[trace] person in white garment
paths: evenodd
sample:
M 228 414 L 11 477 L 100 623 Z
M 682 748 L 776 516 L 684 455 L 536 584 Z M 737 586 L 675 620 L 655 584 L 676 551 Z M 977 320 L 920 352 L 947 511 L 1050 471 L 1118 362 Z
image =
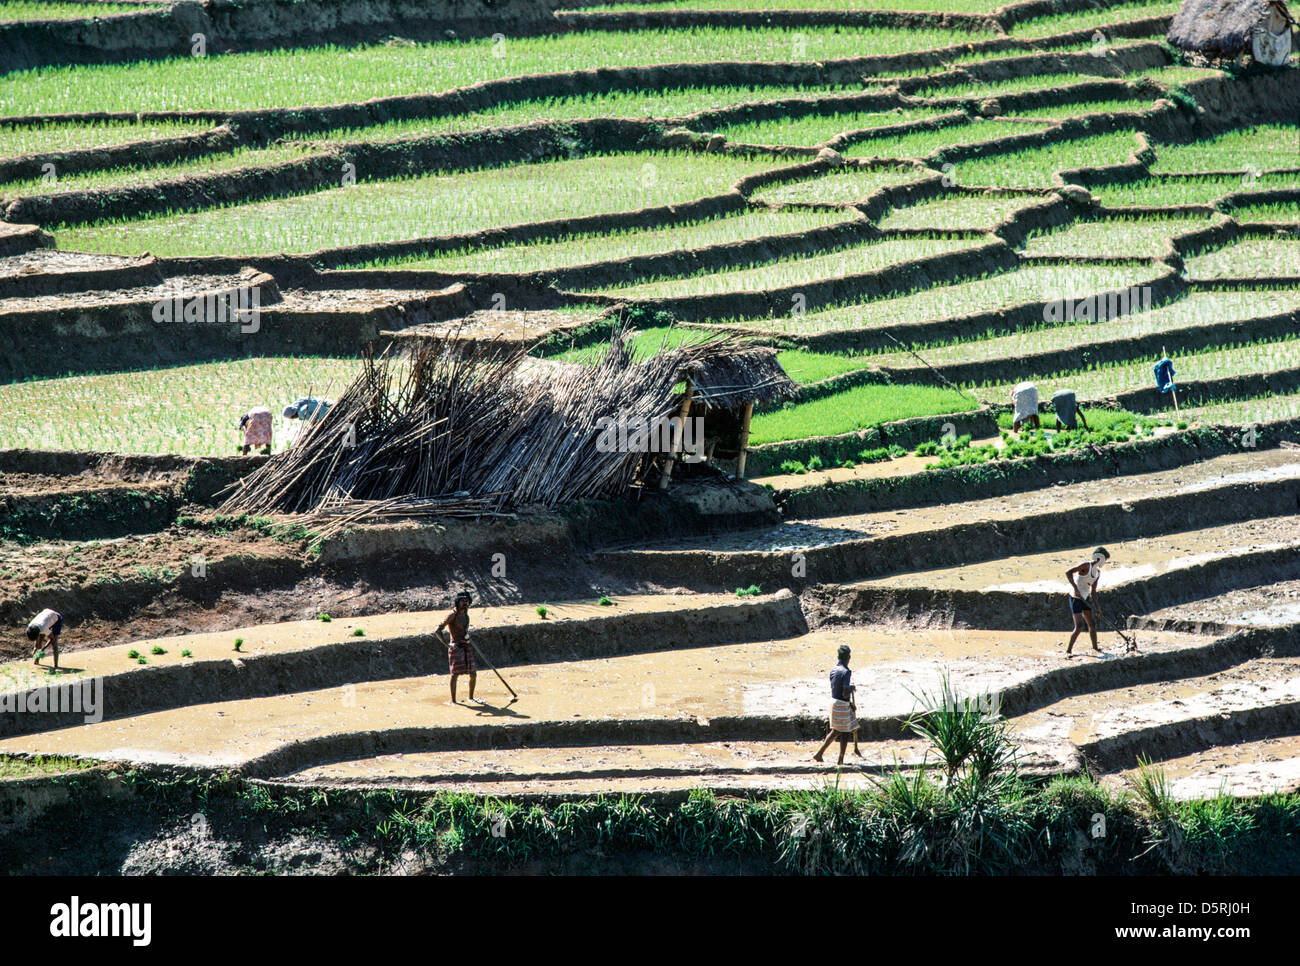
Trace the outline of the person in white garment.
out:
M 1071 589 L 1069 601 L 1074 625 L 1067 647 L 1066 657 L 1071 656 L 1074 643 L 1086 624 L 1094 652 L 1101 653 L 1097 638 L 1096 619 L 1102 615 L 1097 596 L 1097 589 L 1102 567 L 1109 559 L 1110 555 L 1104 547 L 1098 547 L 1093 553 L 1090 560 L 1066 571 L 1066 577 Z
M 1034 430 L 1038 430 L 1040 426 L 1038 407 L 1038 392 L 1035 385 L 1031 382 L 1022 382 L 1015 387 L 1012 393 L 1012 400 L 1014 408 L 1013 423 L 1012 430 L 1018 432 L 1023 425 L 1031 425 Z
M 48 646 L 52 651 L 54 669 L 58 671 L 58 640 L 63 624 L 62 616 L 59 612 L 47 608 L 38 613 L 27 626 L 26 632 L 29 641 L 36 643 L 37 648 L 33 655 L 35 663 L 39 665 L 44 649 Z

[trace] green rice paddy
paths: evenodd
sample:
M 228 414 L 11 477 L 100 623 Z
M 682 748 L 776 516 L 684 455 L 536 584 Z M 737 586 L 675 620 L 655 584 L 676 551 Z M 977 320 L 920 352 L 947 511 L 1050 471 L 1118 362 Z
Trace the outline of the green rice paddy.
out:
M 946 147 L 978 143 L 1045 130 L 1049 125 L 1030 121 L 975 120 L 966 124 L 946 126 L 938 129 L 914 132 L 897 137 L 862 140 L 849 146 L 842 152 L 849 157 L 873 158 L 922 158 Z
M 262 108 L 357 102 L 374 98 L 441 91 L 505 77 L 628 66 L 727 61 L 814 62 L 965 44 L 972 38 L 968 31 L 955 29 L 825 28 L 802 27 L 797 29 L 695 29 L 573 33 L 535 37 L 491 38 L 413 44 L 324 47 L 177 58 L 117 65 L 59 66 L 11 73 L 0 91 L 0 114 L 104 111 L 240 109 L 252 103 Z
M 211 123 L 174 121 L 147 122 L 71 123 L 0 126 L 0 157 L 13 157 L 31 154 L 44 154 L 124 144 L 136 141 L 154 140 L 198 133 L 211 129 Z
M 467 233 L 500 226 L 672 204 L 726 192 L 740 177 L 771 168 L 773 159 L 641 152 L 521 165 L 456 174 L 439 173 L 406 179 L 365 183 L 281 199 L 119 222 L 107 222 L 57 231 L 59 246 L 76 250 L 119 253 L 206 254 L 298 252 L 381 241 Z
M 1235 130 L 1216 137 L 1187 144 L 1156 144 L 1156 161 L 1151 167 L 1152 173 L 1233 171 L 1261 173 L 1272 170 L 1300 168 L 1300 125 L 1269 124 Z
M 916 229 L 986 231 L 1021 208 L 1037 202 L 1038 198 L 1003 194 L 963 195 L 956 197 L 944 197 L 904 208 L 892 209 L 880 222 L 881 229 Z
M 1132 182 L 1102 186 L 1092 189 L 1093 196 L 1102 204 L 1109 207 L 1210 205 L 1230 194 L 1284 189 L 1289 190 L 1300 188 L 1300 175 L 1264 174 L 1258 177 L 1247 174 L 1240 176 L 1189 178 L 1174 178 L 1157 176 Z
M 1300 239 L 1292 238 L 1280 239 L 1245 239 L 1219 249 L 1186 258 L 1186 268 L 1189 278 L 1196 280 L 1238 277 L 1300 277 Z
M 931 287 L 908 295 L 839 306 L 780 319 L 743 322 L 746 327 L 781 333 L 801 334 L 897 326 L 996 311 L 1027 303 L 1079 298 L 1143 284 L 1157 273 L 1148 265 L 1033 265 L 1013 271 L 956 284 Z
M 970 247 L 977 242 L 955 239 L 910 237 L 877 241 L 823 254 L 784 259 L 741 268 L 676 278 L 666 278 L 603 288 L 602 293 L 630 299 L 652 299 L 736 292 L 752 292 L 785 287 L 879 270 L 906 261 L 951 252 Z
M 1150 258 L 1160 255 L 1171 236 L 1212 227 L 1212 216 L 1193 216 L 1177 217 L 1118 218 L 1074 223 L 1058 229 L 1032 235 L 1023 250 L 1026 256 L 1049 256 L 1085 257 L 1098 254 L 1136 258 Z
M 912 108 L 870 113 L 861 112 L 824 114 L 792 119 L 772 120 L 727 126 L 715 129 L 731 142 L 772 145 L 818 146 L 840 134 L 925 120 L 942 115 L 946 111 L 936 108 Z
M 978 407 L 970 396 L 953 390 L 923 385 L 877 385 L 871 384 L 852 388 L 825 398 L 804 403 L 788 404 L 786 408 L 754 415 L 751 427 L 750 445 L 823 436 L 833 436 L 869 428 L 885 422 L 921 416 L 966 412 Z
M 795 233 L 846 221 L 846 212 L 811 209 L 789 209 L 778 211 L 763 209 L 732 216 L 665 228 L 576 236 L 549 242 L 534 242 L 498 247 L 456 251 L 369 262 L 354 267 L 389 267 L 407 269 L 428 269 L 449 272 L 532 272 L 617 259 L 718 245 L 768 236 Z
M 755 200 L 766 203 L 789 204 L 849 204 L 862 201 L 875 192 L 887 186 L 908 183 L 925 177 L 930 173 L 923 169 L 899 166 L 895 167 L 869 168 L 847 167 L 833 170 L 828 173 L 797 181 L 781 182 L 760 189 L 753 196 Z
M 23 447 L 58 450 L 95 450 L 134 453 L 177 453 L 191 455 L 232 455 L 243 441 L 237 430 L 238 417 L 254 406 L 266 406 L 274 412 L 276 449 L 280 447 L 286 429 L 278 413 L 283 405 L 308 394 L 332 399 L 361 371 L 358 360 L 320 357 L 246 359 L 103 374 L 78 375 L 0 385 L 0 407 L 7 415 L 0 423 L 0 448 Z

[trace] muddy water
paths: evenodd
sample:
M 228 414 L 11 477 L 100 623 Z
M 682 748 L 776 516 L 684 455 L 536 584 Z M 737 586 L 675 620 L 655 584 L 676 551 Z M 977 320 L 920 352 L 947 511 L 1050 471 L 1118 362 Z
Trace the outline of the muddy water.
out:
M 859 714 L 875 717 L 905 713 L 915 705 L 915 695 L 933 691 L 946 667 L 959 690 L 1000 688 L 1062 663 L 1058 635 L 1032 633 L 851 630 L 815 633 L 792 639 L 625 656 L 616 658 L 509 668 L 508 678 L 522 699 L 506 707 L 506 692 L 490 673 L 479 673 L 479 695 L 488 706 L 450 705 L 446 677 L 425 677 L 373 682 L 262 698 L 203 704 L 0 741 L 0 751 L 82 755 L 111 759 L 230 767 L 306 738 L 402 728 L 603 720 L 611 723 L 611 740 L 618 741 L 617 722 L 804 715 L 824 717 L 829 705 L 827 674 L 841 642 L 852 646 L 857 673 Z M 1162 647 L 1200 639 L 1188 635 L 1161 635 Z
M 1177 799 L 1202 799 L 1224 794 L 1235 796 L 1249 796 L 1300 791 L 1300 736 L 1293 735 L 1218 747 L 1159 763 L 1168 779 L 1171 793 Z M 1137 776 L 1137 769 L 1132 769 L 1111 777 L 1114 784 L 1123 784 L 1118 779 L 1131 779 Z
M 1016 728 L 1022 735 L 1039 740 L 1066 739 L 1078 745 L 1153 726 L 1300 701 L 1300 659 L 1288 658 L 1251 661 L 1215 674 L 1144 684 L 1068 697 L 1048 707 L 1016 719 Z
M 87 677 L 127 672 L 148 673 L 152 668 L 186 664 L 198 660 L 231 660 L 332 646 L 377 646 L 385 639 L 432 633 L 449 610 L 400 612 L 328 621 L 306 620 L 259 625 L 216 632 L 172 636 L 84 650 L 62 656 L 61 665 Z M 547 605 L 546 625 L 562 627 L 566 621 L 631 613 L 672 612 L 687 609 L 737 605 L 737 598 L 730 595 L 665 594 L 614 596 L 607 607 L 592 601 L 564 602 Z M 541 622 L 534 604 L 472 608 L 470 631 Z M 0 664 L 0 692 L 49 681 L 46 670 L 36 669 L 28 659 Z M 127 656 L 133 649 L 146 657 L 148 665 L 140 666 Z M 150 653 L 155 644 L 167 651 L 161 656 Z M 233 651 L 236 638 L 243 638 L 240 652 Z M 192 658 L 182 657 L 182 650 L 191 650 Z
M 1087 482 L 961 503 L 961 523 L 1003 520 L 1080 507 L 1118 504 L 1140 499 L 1152 499 L 1215 487 L 1300 477 L 1300 463 L 1294 451 L 1280 449 L 1228 455 L 1171 470 Z M 766 529 L 716 537 L 657 542 L 645 547 L 664 550 L 703 549 L 718 551 L 755 550 L 781 552 L 881 536 L 947 529 L 955 522 L 951 504 L 863 514 L 809 518 Z
M 1070 593 L 1064 571 L 1087 561 L 1095 544 L 1104 542 L 1112 556 L 1101 573 L 1100 592 L 1132 581 L 1189 568 L 1211 560 L 1234 557 L 1245 553 L 1300 545 L 1300 516 L 1243 521 L 1223 526 L 1121 542 L 1106 541 L 1104 533 L 1087 535 L 1089 540 L 1071 549 L 1007 558 L 945 569 L 916 572 L 863 582 L 859 586 L 878 587 L 925 587 L 940 590 Z
M 1201 622 L 1241 627 L 1274 627 L 1300 622 L 1300 581 L 1279 581 L 1263 586 L 1240 589 L 1160 610 L 1149 615 L 1153 621 L 1163 620 Z

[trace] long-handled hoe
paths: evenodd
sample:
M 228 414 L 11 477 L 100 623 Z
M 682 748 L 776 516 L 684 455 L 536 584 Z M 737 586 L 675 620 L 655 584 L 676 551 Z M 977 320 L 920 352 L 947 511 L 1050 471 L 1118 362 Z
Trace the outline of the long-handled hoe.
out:
M 489 661 L 480 649 L 474 643 L 471 637 L 469 640 L 470 645 L 478 656 L 496 675 L 512 696 L 511 700 L 506 704 L 511 704 L 519 699 L 517 693 L 513 690 L 493 664 Z
M 1113 621 L 1107 615 L 1103 614 L 1103 618 L 1112 631 L 1113 631 L 1126 643 L 1126 653 L 1133 654 L 1138 653 L 1138 649 L 1136 639 L 1127 635 L 1115 625 Z

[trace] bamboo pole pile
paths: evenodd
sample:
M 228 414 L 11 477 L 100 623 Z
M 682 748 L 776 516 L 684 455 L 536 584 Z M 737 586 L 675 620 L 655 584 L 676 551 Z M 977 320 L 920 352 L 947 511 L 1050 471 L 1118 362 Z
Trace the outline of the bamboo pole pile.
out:
M 333 532 L 353 524 L 380 519 L 496 516 L 523 505 L 551 506 L 584 498 L 612 497 L 625 492 L 649 466 L 642 452 L 604 452 L 596 445 L 602 418 L 657 419 L 676 412 L 674 390 L 691 364 L 714 353 L 734 351 L 735 339 L 726 338 L 660 351 L 641 361 L 629 356 L 619 332 L 595 365 L 556 366 L 530 372 L 523 364 L 527 352 L 502 344 L 423 340 L 405 356 L 396 353 L 363 360 L 362 372 L 324 416 L 307 424 L 296 443 L 235 485 L 220 509 L 224 514 L 309 513 Z

